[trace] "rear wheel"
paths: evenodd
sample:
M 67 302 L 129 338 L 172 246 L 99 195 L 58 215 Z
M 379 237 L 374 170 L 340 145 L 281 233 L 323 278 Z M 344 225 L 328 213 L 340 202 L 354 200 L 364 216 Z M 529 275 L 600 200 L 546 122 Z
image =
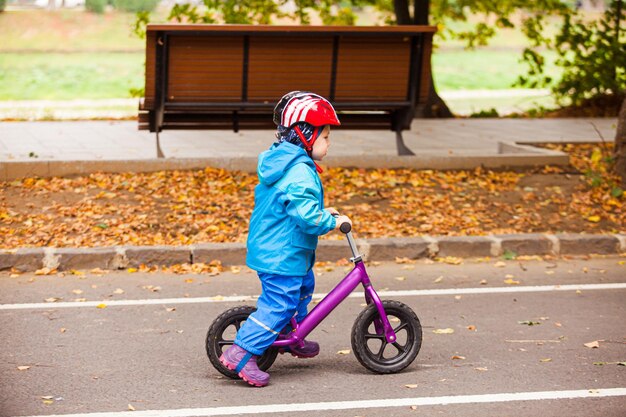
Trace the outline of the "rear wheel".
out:
M 385 374 L 400 372 L 414 361 L 420 350 L 422 341 L 422 332 L 421 325 L 417 316 L 410 307 L 398 301 L 386 300 L 382 302 L 388 319 L 396 334 L 396 342 L 388 343 L 383 331 L 379 313 L 375 305 L 371 304 L 359 314 L 353 326 L 351 340 L 354 353 L 361 364 L 366 368 L 376 373 Z M 377 327 L 382 330 L 376 332 Z
M 238 306 L 225 311 L 216 318 L 211 325 L 207 333 L 206 340 L 206 351 L 210 361 L 215 368 L 221 373 L 229 378 L 238 379 L 238 375 L 233 371 L 224 366 L 219 359 L 223 352 L 233 344 L 237 333 L 250 314 L 257 310 L 251 306 Z M 271 347 L 266 350 L 262 356 L 257 359 L 257 363 L 260 369 L 264 371 L 268 370 L 274 362 L 278 353 L 278 348 Z

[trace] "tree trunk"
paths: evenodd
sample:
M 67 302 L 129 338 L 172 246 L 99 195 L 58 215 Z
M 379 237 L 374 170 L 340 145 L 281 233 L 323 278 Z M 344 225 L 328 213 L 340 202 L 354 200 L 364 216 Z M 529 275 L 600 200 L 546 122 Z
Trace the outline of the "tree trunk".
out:
M 615 141 L 614 156 L 616 162 L 614 167 L 615 173 L 621 176 L 621 183 L 622 189 L 626 189 L 626 96 L 622 103 L 618 118 Z
M 423 108 L 419 109 L 415 116 L 425 118 L 448 118 L 454 116 L 446 104 L 436 91 L 432 74 L 432 65 L 429 61 L 430 69 L 430 79 L 428 96 Z M 417 25 L 429 25 L 429 20 L 430 0 L 415 0 L 414 7 L 414 23 Z M 408 15 L 408 1 L 405 1 L 407 10 Z M 394 5 L 399 2 L 395 0 Z

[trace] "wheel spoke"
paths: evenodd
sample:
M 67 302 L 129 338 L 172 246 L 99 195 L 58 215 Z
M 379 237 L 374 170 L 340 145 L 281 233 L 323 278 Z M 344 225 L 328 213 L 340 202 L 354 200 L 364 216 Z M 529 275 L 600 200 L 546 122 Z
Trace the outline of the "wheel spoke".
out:
M 405 328 L 408 326 L 408 323 L 406 322 L 402 323 L 398 326 L 398 327 L 394 329 L 394 333 L 395 331 L 396 333 Z
M 234 340 L 220 340 L 222 341 L 218 341 L 218 346 L 222 346 L 231 345 L 234 343 Z
M 381 347 L 377 355 L 378 359 L 378 360 L 382 360 L 383 358 L 384 351 L 385 349 L 388 344 L 385 340 L 381 345 Z
M 403 346 L 396 342 L 394 342 L 393 345 L 397 350 L 398 348 L 399 353 L 403 354 L 405 351 L 406 346 Z
M 385 338 L 385 336 L 381 334 L 373 334 L 369 333 L 364 335 L 365 339 L 375 339 L 384 340 Z

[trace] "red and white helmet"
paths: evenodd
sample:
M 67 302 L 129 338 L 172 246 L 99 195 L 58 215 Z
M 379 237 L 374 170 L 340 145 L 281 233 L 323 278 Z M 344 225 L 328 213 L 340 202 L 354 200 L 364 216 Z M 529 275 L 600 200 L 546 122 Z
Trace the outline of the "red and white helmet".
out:
M 284 95 L 279 101 L 275 107 L 273 120 L 276 125 L 290 127 L 299 122 L 305 122 L 317 127 L 328 125 L 341 125 L 336 113 L 330 102 L 321 96 L 311 92 L 301 91 L 293 91 Z

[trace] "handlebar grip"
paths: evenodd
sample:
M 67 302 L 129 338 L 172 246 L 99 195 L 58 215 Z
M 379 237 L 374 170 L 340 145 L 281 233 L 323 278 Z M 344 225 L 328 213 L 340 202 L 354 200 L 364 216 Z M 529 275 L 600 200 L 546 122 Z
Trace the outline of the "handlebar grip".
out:
M 340 231 L 345 234 L 349 233 L 351 230 L 351 224 L 346 222 L 340 225 Z

